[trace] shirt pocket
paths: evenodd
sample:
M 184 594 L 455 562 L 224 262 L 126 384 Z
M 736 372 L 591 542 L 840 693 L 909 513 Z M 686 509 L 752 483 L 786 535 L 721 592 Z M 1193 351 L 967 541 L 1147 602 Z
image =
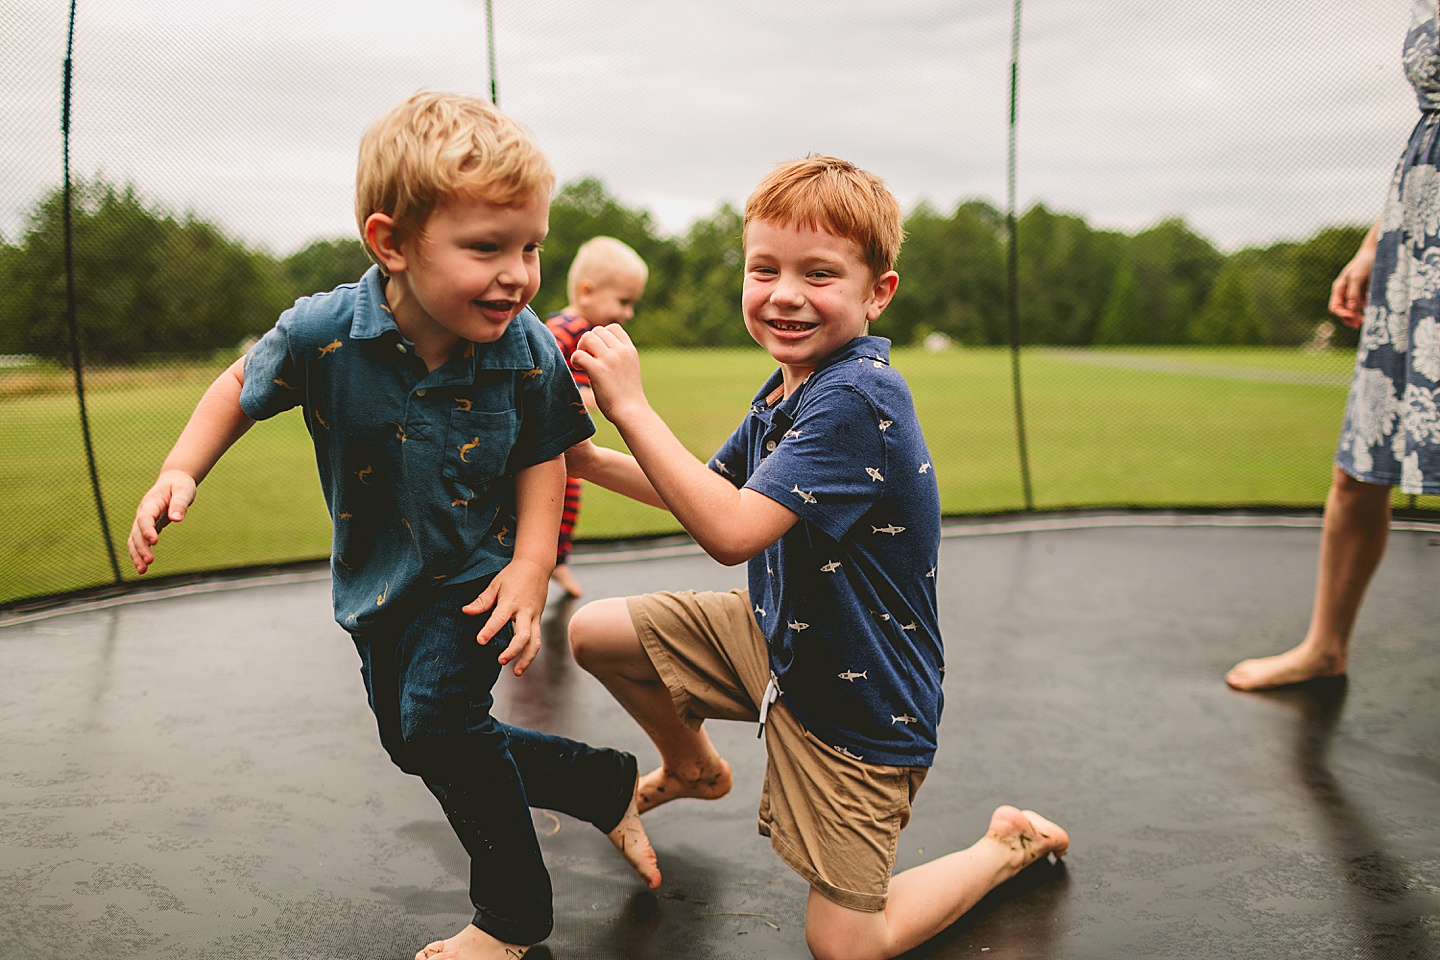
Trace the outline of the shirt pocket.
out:
M 518 434 L 518 420 L 513 410 L 499 411 L 454 410 L 451 415 L 443 472 L 447 479 L 476 490 L 504 474 Z

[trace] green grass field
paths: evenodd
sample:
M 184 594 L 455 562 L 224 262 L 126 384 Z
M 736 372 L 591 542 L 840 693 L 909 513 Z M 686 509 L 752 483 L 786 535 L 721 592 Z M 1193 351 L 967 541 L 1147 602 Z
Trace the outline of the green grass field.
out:
M 1100 506 L 1318 505 L 1325 495 L 1352 356 L 1344 351 L 1315 356 L 1279 349 L 1056 351 L 1033 349 L 1021 359 L 1035 507 L 1042 510 Z M 112 576 L 91 491 L 72 383 L 66 375 L 23 368 L 0 370 L 0 530 L 0 604 L 112 582 Z M 161 538 L 156 575 L 287 562 L 328 555 L 329 530 L 306 432 L 293 412 L 260 425 L 238 443 L 203 485 L 192 516 Z M 912 386 L 934 460 L 946 514 L 989 513 L 1023 508 L 1008 352 L 995 348 L 930 353 L 901 348 L 892 358 Z M 102 489 L 123 576 L 136 579 L 123 550 L 134 508 L 200 394 L 225 363 L 97 372 L 87 379 L 86 391 Z M 757 349 L 714 351 L 646 351 L 643 361 L 650 399 L 696 456 L 708 457 L 735 426 L 773 361 Z M 678 531 L 668 515 L 589 486 L 577 534 L 582 538 L 612 538 Z M 600 442 L 619 445 L 613 429 L 601 423 Z M 1422 507 L 1440 506 L 1434 497 L 1419 500 Z

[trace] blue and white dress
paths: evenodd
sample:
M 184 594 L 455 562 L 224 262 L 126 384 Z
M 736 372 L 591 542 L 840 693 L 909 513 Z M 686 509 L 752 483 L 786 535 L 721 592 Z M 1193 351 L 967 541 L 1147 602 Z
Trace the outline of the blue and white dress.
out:
M 1407 494 L 1440 494 L 1440 168 L 1440 34 L 1436 0 L 1415 0 L 1413 22 L 1405 40 L 1403 63 L 1422 112 L 1396 169 L 1382 216 L 1369 297 L 1364 316 L 1354 375 L 1335 463 L 1355 479 L 1399 488 Z

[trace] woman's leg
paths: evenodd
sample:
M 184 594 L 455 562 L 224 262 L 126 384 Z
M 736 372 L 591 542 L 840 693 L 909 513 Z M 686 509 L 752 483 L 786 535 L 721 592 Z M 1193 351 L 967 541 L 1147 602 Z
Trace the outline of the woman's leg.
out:
M 1343 675 L 1347 669 L 1350 638 L 1366 589 L 1384 554 L 1389 531 L 1391 487 L 1358 481 L 1337 467 L 1325 508 L 1312 620 L 1303 642 L 1281 654 L 1243 661 L 1228 671 L 1226 682 L 1239 690 L 1262 690 L 1317 678 Z

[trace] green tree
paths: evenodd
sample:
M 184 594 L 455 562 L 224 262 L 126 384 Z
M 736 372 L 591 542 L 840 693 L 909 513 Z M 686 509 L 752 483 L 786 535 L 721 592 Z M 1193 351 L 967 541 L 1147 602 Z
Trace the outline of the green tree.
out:
M 1286 310 L 1284 315 L 1272 321 L 1276 342 L 1296 345 L 1308 340 L 1319 323 L 1333 320 L 1338 331 L 1343 331 L 1340 342 L 1353 346 L 1356 342 L 1357 332 L 1337 321 L 1328 313 L 1328 303 L 1333 283 L 1340 271 L 1353 257 L 1367 231 L 1368 226 L 1350 225 L 1323 229 L 1309 239 L 1294 246 L 1286 275 L 1285 293 Z
M 20 248 L 0 241 L 0 354 L 14 354 L 24 352 L 18 301 L 13 295 L 16 281 L 14 276 L 25 256 Z
M 1170 344 L 1184 342 L 1191 320 L 1203 309 L 1225 257 L 1206 240 L 1192 232 L 1182 219 L 1170 218 L 1133 236 L 1126 245 L 1128 260 L 1134 272 L 1141 309 L 1147 319 L 1143 338 L 1131 342 L 1139 343 Z
M 1189 339 L 1192 343 L 1206 345 L 1256 345 L 1265 343 L 1265 328 L 1246 277 L 1245 269 L 1241 264 L 1232 262 L 1222 268 L 1213 288 L 1209 301 L 1190 327 Z
M 905 219 L 906 240 L 896 267 L 902 278 L 895 298 L 875 330 L 899 343 L 919 342 L 930 332 L 941 332 L 961 343 L 976 345 L 1002 343 L 1006 335 L 1003 217 L 992 207 L 978 200 L 959 204 L 951 216 L 945 216 L 923 201 Z
M 667 304 L 648 309 L 643 322 L 636 325 L 635 338 L 638 345 L 661 345 L 679 347 L 736 346 L 751 343 L 742 319 L 740 297 L 743 280 L 742 243 L 742 219 L 739 212 L 726 203 L 712 217 L 695 221 L 681 239 L 677 270 L 671 279 L 673 291 Z
M 1018 240 L 1019 308 L 1023 340 L 1030 343 L 1087 344 L 1092 340 L 1124 249 L 1125 236 L 1117 233 L 1093 230 L 1082 217 L 1052 212 L 1042 204 L 1036 204 L 1017 223 Z
M 1134 268 L 1127 262 L 1118 269 L 1093 339 L 1094 344 L 1110 345 L 1141 344 L 1151 342 L 1150 317 L 1145 308 Z
M 358 280 L 372 263 L 359 239 L 345 238 L 329 240 L 317 240 L 285 258 L 282 263 L 288 296 L 293 299 L 333 289 L 342 284 Z
M 273 261 L 228 239 L 215 225 L 188 215 L 180 219 L 145 205 L 132 185 L 120 189 L 102 180 L 76 182 L 73 188 L 72 234 L 77 316 L 83 355 L 93 362 L 132 362 L 152 353 L 208 351 L 234 345 L 271 324 L 283 298 Z M 64 194 L 59 188 L 38 202 L 20 244 L 21 255 L 10 265 L 4 313 L 16 323 L 18 350 L 68 364 L 70 359 L 63 232 Z

